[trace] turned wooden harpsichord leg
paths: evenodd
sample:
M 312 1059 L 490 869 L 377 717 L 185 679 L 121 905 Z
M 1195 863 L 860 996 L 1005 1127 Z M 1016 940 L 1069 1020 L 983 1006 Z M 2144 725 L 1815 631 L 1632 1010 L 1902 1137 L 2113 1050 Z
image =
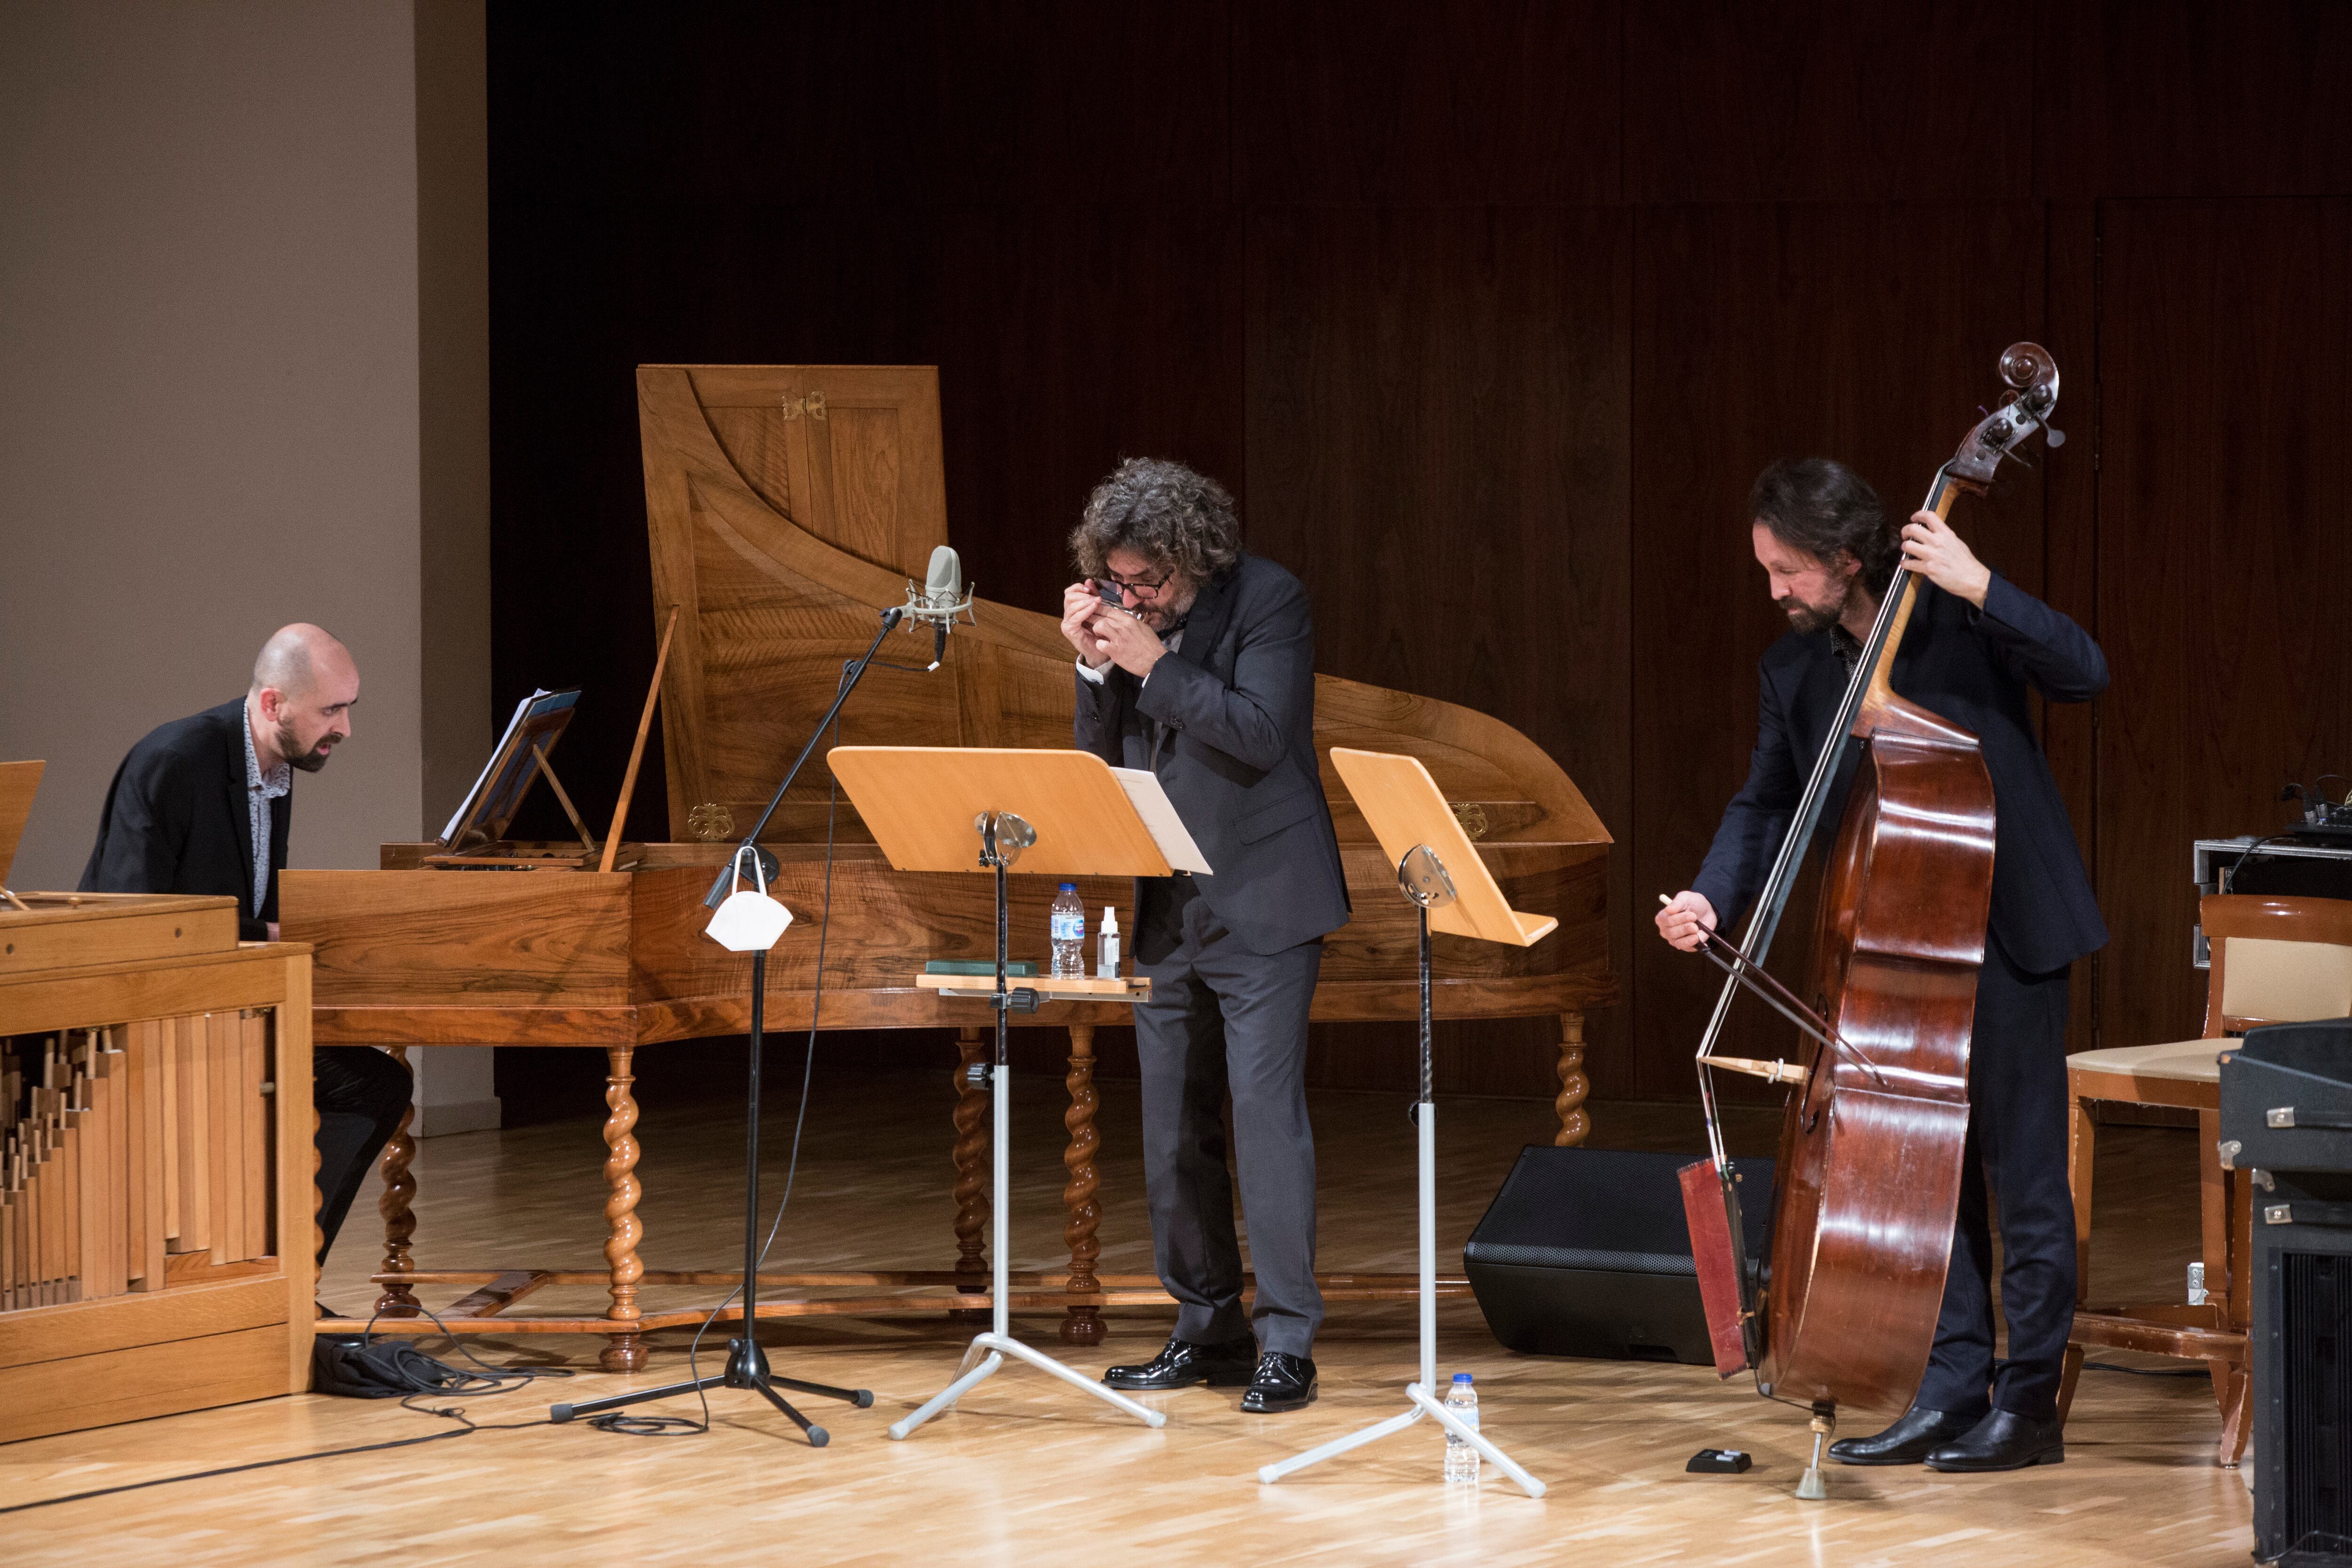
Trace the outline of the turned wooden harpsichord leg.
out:
M 635 1212 L 643 1191 L 635 1173 L 641 1150 L 633 1131 L 639 1110 L 632 1095 L 633 1047 L 608 1047 L 610 1068 L 605 1097 L 609 1114 L 603 1131 L 608 1152 L 604 1172 L 609 1193 L 604 1209 L 609 1229 L 604 1249 L 608 1263 L 611 1303 L 605 1317 L 618 1323 L 634 1324 L 642 1315 L 637 1301 L 638 1283 L 645 1270 L 636 1250 L 644 1230 Z M 643 1335 L 634 1332 L 612 1333 L 599 1361 L 606 1372 L 635 1372 L 646 1365 L 646 1352 Z
M 990 1198 L 987 1184 L 989 1095 L 985 1085 L 973 1082 L 972 1068 L 987 1060 L 988 1046 L 979 1026 L 965 1026 L 959 1032 L 959 1061 L 954 1079 L 956 1100 L 952 1116 L 955 1215 L 953 1227 L 959 1252 L 954 1270 L 959 1279 L 958 1289 L 966 1293 L 982 1293 L 988 1289 L 989 1268 L 985 1255 L 985 1229 Z M 950 1321 L 986 1321 L 991 1314 L 982 1310 L 950 1310 Z
M 1559 1125 L 1554 1145 L 1561 1147 L 1581 1145 L 1590 1131 L 1590 1117 L 1583 1108 L 1590 1089 L 1589 1079 L 1583 1070 L 1584 1037 L 1584 1016 L 1580 1011 L 1559 1015 L 1562 1031 L 1557 1071 L 1561 1085 L 1554 1104 Z
M 317 1142 L 321 1121 L 314 1096 L 310 1112 L 311 1186 L 313 1259 L 322 1258 L 325 1248 L 325 1237 L 322 1224 L 324 1195 L 319 1182 L 319 1174 L 322 1167 L 323 1157 Z M 277 1102 L 282 1107 L 285 1102 L 282 1099 Z
M 378 1205 L 384 1226 L 384 1252 L 379 1272 L 389 1274 L 412 1272 L 414 1267 L 412 1240 L 416 1227 L 412 1205 L 417 1184 L 412 1173 L 416 1145 L 410 1131 L 415 1116 L 414 1104 L 404 1108 L 398 1126 L 383 1151 L 380 1166 L 385 1185 Z M 403 1282 L 385 1285 L 373 1307 L 377 1315 L 393 1318 L 413 1318 L 421 1314 L 412 1287 Z M 407 1059 L 406 1047 L 391 1047 L 388 1053 L 404 1064 Z
M 1066 1237 L 1071 1265 L 1066 1289 L 1072 1294 L 1093 1293 L 1100 1289 L 1094 1268 L 1099 1256 L 1099 1180 L 1094 1159 L 1100 1139 L 1093 1121 L 1100 1100 L 1094 1085 L 1094 1025 L 1073 1024 L 1068 1027 L 1071 1045 L 1066 1086 L 1070 1102 L 1065 1117 L 1069 1141 L 1064 1158 L 1069 1174 L 1064 1195 L 1066 1212 Z M 1062 1342 L 1075 1345 L 1100 1344 L 1106 1333 L 1097 1305 L 1067 1305 L 1060 1331 Z

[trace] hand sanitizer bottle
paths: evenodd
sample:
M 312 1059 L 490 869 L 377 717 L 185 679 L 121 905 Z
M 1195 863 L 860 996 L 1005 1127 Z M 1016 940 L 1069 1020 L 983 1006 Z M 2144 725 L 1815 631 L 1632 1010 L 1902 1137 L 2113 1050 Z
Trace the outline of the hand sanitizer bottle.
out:
M 1099 934 L 1099 955 L 1097 976 L 1103 979 L 1115 979 L 1118 977 L 1121 956 L 1120 946 L 1120 929 L 1117 921 L 1115 906 L 1106 906 Z

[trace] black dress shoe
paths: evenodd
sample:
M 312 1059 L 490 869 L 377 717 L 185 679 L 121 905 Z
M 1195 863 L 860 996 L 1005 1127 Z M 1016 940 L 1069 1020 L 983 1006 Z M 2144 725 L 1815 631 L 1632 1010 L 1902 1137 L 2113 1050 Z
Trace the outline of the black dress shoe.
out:
M 1892 1426 L 1873 1436 L 1841 1439 L 1829 1446 L 1829 1456 L 1837 1463 L 1859 1466 L 1889 1466 L 1920 1464 L 1929 1453 L 1966 1435 L 1983 1419 L 1981 1414 L 1942 1412 L 1914 1406 Z
M 1240 1406 L 1243 1413 L 1258 1414 L 1281 1413 L 1303 1408 L 1318 1397 L 1316 1368 L 1311 1359 L 1277 1352 L 1267 1352 L 1260 1357 Z
M 1983 1472 L 2012 1470 L 2035 1465 L 2063 1463 L 2063 1425 L 2054 1418 L 2040 1420 L 1995 1408 L 1966 1434 L 1928 1454 L 1925 1461 L 1928 1468 L 1947 1472 Z
M 1112 1387 L 1135 1391 L 1167 1391 L 1205 1384 L 1213 1387 L 1237 1386 L 1250 1382 L 1255 1340 L 1245 1336 L 1221 1344 L 1201 1345 L 1173 1336 L 1151 1361 L 1139 1365 L 1119 1365 L 1108 1368 L 1100 1380 Z

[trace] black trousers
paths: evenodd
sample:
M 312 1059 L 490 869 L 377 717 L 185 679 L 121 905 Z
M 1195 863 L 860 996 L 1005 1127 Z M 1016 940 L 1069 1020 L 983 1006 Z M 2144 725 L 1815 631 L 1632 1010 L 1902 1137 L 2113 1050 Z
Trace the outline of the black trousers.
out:
M 1157 1272 L 1179 1305 L 1175 1335 L 1196 1343 L 1223 1343 L 1254 1331 L 1260 1350 L 1309 1357 L 1324 1307 L 1314 1276 L 1316 1247 L 1315 1154 L 1304 1092 L 1308 1011 L 1323 950 L 1319 939 L 1270 955 L 1252 952 L 1223 927 L 1188 879 L 1178 878 L 1167 896 L 1151 898 L 1138 916 L 1136 973 L 1152 980 L 1153 999 L 1134 1008 L 1141 1077 L 1145 1170 Z M 1256 1287 L 1254 1307 L 1245 1316 L 1241 1300 L 1243 1271 L 1222 1111 L 1231 1091 L 1234 1151 Z
M 1923 1408 L 1972 1414 L 1993 1407 L 2037 1419 L 2053 1419 L 2064 1349 L 2071 1330 L 2077 1289 L 2074 1216 L 2068 1179 L 2068 1114 L 2064 1042 L 2069 1006 L 2068 970 L 2032 973 L 2013 964 L 1996 941 L 1989 940 L 1977 994 L 1969 1064 L 1970 1113 L 1952 1256 L 1933 1348 L 1916 1403 Z M 2009 1330 L 2009 1354 L 1996 1370 L 1990 1283 L 1990 1210 L 1997 1206 L 2002 1249 L 2000 1306 Z
M 322 1265 L 366 1175 L 397 1127 L 413 1096 L 413 1076 L 406 1065 L 373 1047 L 320 1047 L 313 1049 L 314 1104 L 320 1120 L 315 1141 L 321 1159 L 316 1178 L 321 1202 L 319 1224 L 322 1237 L 317 1259 Z

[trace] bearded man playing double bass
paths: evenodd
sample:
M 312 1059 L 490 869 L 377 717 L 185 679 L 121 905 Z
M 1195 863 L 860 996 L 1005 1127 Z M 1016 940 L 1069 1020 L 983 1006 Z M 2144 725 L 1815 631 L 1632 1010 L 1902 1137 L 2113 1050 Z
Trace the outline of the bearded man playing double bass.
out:
M 2108 685 L 2102 651 L 2077 624 L 1988 569 L 1934 511 L 1918 511 L 1896 532 L 1869 486 L 1843 465 L 1817 458 L 1769 467 L 1751 490 L 1752 549 L 1791 628 L 1761 658 L 1759 729 L 1748 781 L 1727 807 L 1697 878 L 1656 916 L 1661 936 L 1682 950 L 1748 908 L 1763 886 L 1898 563 L 1925 582 L 1891 675 L 1896 692 L 1978 735 L 1997 802 L 1990 915 L 1970 1035 L 1968 1138 L 1950 1263 L 1927 1368 L 1908 1413 L 1883 1433 L 1833 1443 L 1830 1456 L 1850 1465 L 1920 1464 L 1944 1471 L 2006 1470 L 2064 1458 L 2056 1401 L 2077 1288 L 2074 1213 L 2067 1179 L 2067 1099 L 2064 1056 L 2069 966 L 2108 940 L 2062 798 L 2032 724 L 2029 690 L 2053 701 L 2088 701 Z M 2003 1255 L 2000 1294 L 2010 1356 L 1995 1363 L 1987 1183 L 1997 1195 Z M 1847 755 L 1822 823 L 1832 834 L 1857 762 Z

